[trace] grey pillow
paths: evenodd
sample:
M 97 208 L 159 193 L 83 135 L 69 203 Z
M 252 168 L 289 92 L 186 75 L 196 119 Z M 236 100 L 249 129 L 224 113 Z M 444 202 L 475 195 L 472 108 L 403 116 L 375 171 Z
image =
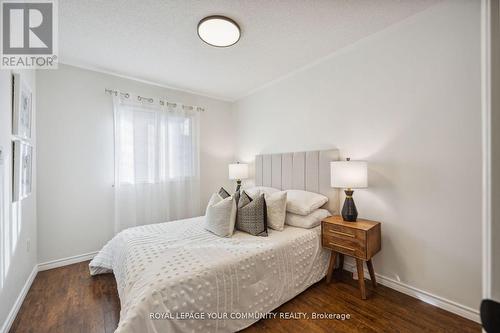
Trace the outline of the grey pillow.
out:
M 268 236 L 267 229 L 267 225 L 266 202 L 263 194 L 252 200 L 244 190 L 238 201 L 238 206 L 236 224 L 236 229 L 243 231 L 255 236 Z
M 230 196 L 230 195 L 222 186 L 218 192 L 219 196 L 223 199 L 224 199 Z

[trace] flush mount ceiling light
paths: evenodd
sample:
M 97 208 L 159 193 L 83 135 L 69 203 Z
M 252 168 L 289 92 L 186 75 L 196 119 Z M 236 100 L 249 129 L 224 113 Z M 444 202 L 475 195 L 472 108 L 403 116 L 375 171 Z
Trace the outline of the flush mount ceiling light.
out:
M 199 22 L 198 27 L 198 37 L 206 43 L 212 46 L 219 47 L 226 47 L 236 44 L 240 38 L 241 32 L 237 23 L 228 17 L 217 15 L 206 17 Z

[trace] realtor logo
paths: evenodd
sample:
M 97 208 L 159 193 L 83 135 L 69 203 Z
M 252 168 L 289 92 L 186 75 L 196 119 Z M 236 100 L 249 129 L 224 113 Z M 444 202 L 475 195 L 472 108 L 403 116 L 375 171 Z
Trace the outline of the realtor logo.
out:
M 1 55 L 1 68 L 14 68 L 18 69 L 35 68 L 57 68 L 57 4 L 56 0 L 35 1 L 3 0 L 1 3 L 2 30 Z

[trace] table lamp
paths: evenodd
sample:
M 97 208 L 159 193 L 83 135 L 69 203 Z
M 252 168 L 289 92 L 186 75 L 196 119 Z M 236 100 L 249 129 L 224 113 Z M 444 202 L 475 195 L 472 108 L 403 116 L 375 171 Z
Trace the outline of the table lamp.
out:
M 358 214 L 354 201 L 352 197 L 354 191 L 351 189 L 362 188 L 367 188 L 367 162 L 363 161 L 351 161 L 349 157 L 345 161 L 335 161 L 331 162 L 331 187 L 345 189 L 346 196 L 341 213 L 343 220 L 350 222 L 355 222 L 357 218 Z
M 233 164 L 229 164 L 229 179 L 234 180 L 236 180 L 237 185 L 236 190 L 237 193 L 240 189 L 241 185 L 241 180 L 244 179 L 248 178 L 248 164 L 244 164 L 238 162 Z

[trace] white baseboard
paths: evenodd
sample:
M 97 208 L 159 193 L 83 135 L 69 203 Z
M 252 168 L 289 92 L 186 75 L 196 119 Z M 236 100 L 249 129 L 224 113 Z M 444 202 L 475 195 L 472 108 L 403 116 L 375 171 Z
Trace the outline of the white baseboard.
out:
M 15 302 L 4 323 L 0 331 L 3 333 L 7 333 L 10 329 L 25 298 L 37 274 L 39 266 L 35 265 L 27 280 L 22 289 Z
M 458 303 L 417 288 L 376 273 L 377 282 L 387 287 L 395 290 L 418 299 L 422 301 L 440 308 L 481 324 L 479 311 L 475 309 L 468 307 Z M 357 280 L 357 269 L 353 263 L 345 262 L 344 265 L 344 269 L 353 273 Z M 369 278 L 369 274 L 365 269 L 365 278 Z
M 55 268 L 61 267 L 80 262 L 93 259 L 93 257 L 99 252 L 97 251 L 84 254 L 59 259 L 46 262 L 38 264 L 38 269 L 39 271 L 43 271 Z

